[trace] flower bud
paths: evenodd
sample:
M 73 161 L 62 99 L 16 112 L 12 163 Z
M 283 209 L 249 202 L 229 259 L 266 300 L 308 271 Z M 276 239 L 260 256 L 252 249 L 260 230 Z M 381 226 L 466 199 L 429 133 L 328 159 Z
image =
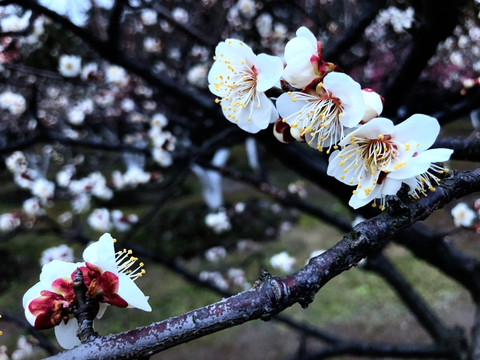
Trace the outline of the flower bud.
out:
M 361 123 L 365 123 L 369 121 L 374 118 L 379 116 L 383 110 L 384 98 L 377 93 L 371 89 L 365 88 L 367 89 L 362 89 L 362 92 L 365 104 L 365 111 Z

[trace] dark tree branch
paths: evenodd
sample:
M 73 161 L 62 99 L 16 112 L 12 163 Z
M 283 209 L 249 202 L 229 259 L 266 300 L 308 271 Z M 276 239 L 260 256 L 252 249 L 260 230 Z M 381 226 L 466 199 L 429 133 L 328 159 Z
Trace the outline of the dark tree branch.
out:
M 151 67 L 140 64 L 136 60 L 127 58 L 124 53 L 119 48 L 115 46 L 115 41 L 111 42 L 110 39 L 104 40 L 99 39 L 92 33 L 74 24 L 64 17 L 54 12 L 32 0 L 2 0 L 0 5 L 15 4 L 32 10 L 45 15 L 61 25 L 64 29 L 70 31 L 89 46 L 96 52 L 105 59 L 124 68 L 141 77 L 150 84 L 155 86 L 165 94 L 174 96 L 179 100 L 188 102 L 188 104 L 198 106 L 213 116 L 218 114 L 218 108 L 213 100 L 213 97 L 204 95 L 198 92 L 189 91 L 187 87 L 180 84 L 172 79 L 155 75 L 152 71 Z
M 343 32 L 340 36 L 334 37 L 332 41 L 328 43 L 328 47 L 325 47 L 322 54 L 326 61 L 337 62 L 342 54 L 349 50 L 351 46 L 355 44 L 363 34 L 365 29 L 376 17 L 380 9 L 386 6 L 386 2 L 379 0 L 375 0 L 373 1 L 365 1 L 361 4 L 363 5 L 362 13 L 354 24 Z
M 438 44 L 450 35 L 459 21 L 459 14 L 466 1 L 459 1 L 441 0 L 433 2 L 426 0 L 412 2 L 416 13 L 422 23 L 420 27 L 413 34 L 413 42 L 412 47 L 407 55 L 401 60 L 395 71 L 391 76 L 383 95 L 388 100 L 385 105 L 382 115 L 388 117 L 395 117 L 397 110 L 407 94 L 425 68 L 429 59 L 434 55 Z
M 470 351 L 470 355 L 469 359 L 471 360 L 475 360 L 480 358 L 480 303 L 476 302 L 476 308 L 475 313 L 474 324 L 472 330 L 472 337 Z
M 463 285 L 476 298 L 480 296 L 480 279 L 477 275 L 480 268 L 480 262 L 456 249 L 453 245 L 445 242 L 442 237 L 421 224 L 416 224 L 396 235 L 396 241 L 409 249 L 418 257 L 430 263 Z M 339 198 L 342 202 L 347 203 L 351 195 L 351 188 L 336 181 L 332 182 L 326 174 L 328 162 L 324 155 L 298 144 L 283 144 L 271 138 L 266 134 L 261 134 L 263 143 L 271 153 L 292 170 L 297 172 L 301 176 L 326 189 Z M 373 216 L 376 212 L 373 208 L 365 207 L 357 210 L 359 214 L 367 218 Z M 469 188 L 469 183 L 465 181 L 465 187 Z M 428 196 L 435 196 L 435 192 Z
M 73 288 L 75 295 L 75 305 L 74 314 L 78 322 L 78 327 L 77 334 L 81 342 L 84 343 L 88 342 L 97 337 L 98 335 L 93 328 L 93 322 L 95 305 L 98 306 L 98 302 L 87 295 L 87 288 L 84 282 L 84 278 L 81 270 L 77 268 L 74 273 L 73 280 Z
M 480 138 L 470 139 L 443 138 L 442 138 L 436 141 L 432 147 L 433 148 L 449 148 L 455 150 L 450 159 L 459 160 L 463 160 L 479 162 L 480 160 Z
M 368 257 L 366 269 L 374 271 L 384 278 L 396 292 L 398 297 L 402 299 L 403 303 L 412 311 L 420 323 L 436 342 L 445 344 L 450 342 L 453 346 L 456 343 L 466 344 L 462 333 L 455 329 L 449 329 L 444 324 L 424 301 L 422 297 L 417 293 L 384 255 L 380 253 L 373 256 Z
M 413 223 L 427 216 L 453 199 L 480 190 L 480 169 L 455 174 L 444 180 L 442 185 L 430 196 L 419 200 L 409 200 L 397 205 L 401 209 L 393 214 L 386 210 L 376 217 L 359 224 L 338 243 L 321 255 L 311 259 L 305 267 L 292 275 L 281 277 L 267 277 L 257 287 L 221 301 L 163 321 L 122 333 L 97 338 L 90 342 L 56 356 L 55 359 L 104 359 L 108 358 L 129 359 L 138 356 L 148 356 L 174 346 L 214 332 L 258 318 L 267 319 L 296 303 L 306 308 L 321 287 L 331 279 L 354 266 L 363 258 L 379 250 L 396 234 Z

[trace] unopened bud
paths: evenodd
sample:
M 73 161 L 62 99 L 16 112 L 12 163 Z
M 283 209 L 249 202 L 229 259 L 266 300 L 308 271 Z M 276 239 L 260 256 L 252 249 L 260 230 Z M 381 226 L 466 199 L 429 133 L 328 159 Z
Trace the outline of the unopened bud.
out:
M 383 110 L 384 98 L 374 91 L 368 88 L 366 89 L 362 89 L 362 92 L 365 104 L 365 110 L 364 115 L 361 121 L 365 123 L 380 115 Z

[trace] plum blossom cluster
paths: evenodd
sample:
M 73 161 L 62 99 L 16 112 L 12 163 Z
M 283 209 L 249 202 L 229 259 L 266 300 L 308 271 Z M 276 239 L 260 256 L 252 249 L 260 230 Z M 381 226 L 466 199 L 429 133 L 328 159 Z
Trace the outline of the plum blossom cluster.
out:
M 208 282 L 221 289 L 226 290 L 232 287 L 239 288 L 243 290 L 247 290 L 251 288 L 251 284 L 247 281 L 245 273 L 242 269 L 236 268 L 229 268 L 225 277 L 220 271 L 202 271 L 199 275 L 200 280 Z
M 360 85 L 336 65 L 323 59 L 321 42 L 305 27 L 299 27 L 294 38 L 286 44 L 283 57 L 285 64 L 277 57 L 264 54 L 255 55 L 250 47 L 239 40 L 231 39 L 219 43 L 215 50 L 214 62 L 208 76 L 210 91 L 217 96 L 216 102 L 220 104 L 225 117 L 245 131 L 255 133 L 266 128 L 271 123 L 275 123 L 273 129 L 276 139 L 285 143 L 300 141 L 320 151 L 330 155 L 327 173 L 345 184 L 356 187 L 349 203 L 355 209 L 372 202 L 375 207 L 379 198 L 379 208 L 385 210 L 386 195 L 396 195 L 404 183 L 409 189 L 409 195 L 416 198 L 435 190 L 435 186 L 439 184 L 441 175 L 447 170 L 437 163 L 447 161 L 453 151 L 448 149 L 429 149 L 439 135 L 440 127 L 437 120 L 426 115 L 416 114 L 396 126 L 390 119 L 379 117 L 382 111 L 384 99 L 371 89 L 362 89 Z M 275 86 L 280 86 L 285 92 L 273 101 L 266 93 Z M 398 31 L 409 27 L 411 23 L 398 24 Z
M 136 223 L 138 221 L 138 217 L 136 214 L 132 214 L 126 215 L 121 210 L 117 209 L 110 211 L 105 208 L 97 208 L 88 216 L 87 221 L 88 225 L 93 229 L 100 232 L 105 232 L 114 229 L 121 232 L 129 230 L 132 224 Z
M 115 253 L 114 244 L 115 240 L 107 232 L 97 241 L 88 246 L 83 253 L 83 262 L 74 263 L 58 260 L 54 260 L 44 265 L 40 275 L 40 281 L 29 289 L 23 297 L 23 304 L 26 318 L 33 327 L 38 330 L 54 328 L 57 340 L 61 346 L 67 349 L 80 345 L 80 341 L 76 334 L 79 327 L 74 313 L 78 305 L 74 289 L 74 276 L 77 271 L 81 271 L 86 289 L 86 297 L 94 301 L 95 305 L 89 315 L 93 319 L 101 319 L 108 305 L 124 308 L 133 307 L 146 311 L 151 311 L 148 299 L 136 285 L 135 280 L 144 274 L 143 263 L 137 263 L 138 259 L 132 255 L 131 250 L 122 250 Z

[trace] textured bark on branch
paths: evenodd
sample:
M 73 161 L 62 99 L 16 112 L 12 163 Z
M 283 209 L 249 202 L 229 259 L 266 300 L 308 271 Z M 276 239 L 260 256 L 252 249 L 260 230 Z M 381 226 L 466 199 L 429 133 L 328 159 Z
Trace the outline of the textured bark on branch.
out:
M 305 308 L 312 302 L 316 293 L 329 280 L 354 266 L 363 258 L 383 247 L 395 234 L 419 220 L 424 218 L 453 199 L 480 190 L 480 169 L 452 174 L 438 188 L 427 197 L 419 200 L 396 201 L 390 204 L 389 210 L 358 225 L 334 246 L 321 255 L 311 259 L 305 267 L 292 275 L 281 277 L 266 277 L 252 289 L 215 303 L 163 321 L 122 333 L 100 337 L 69 351 L 60 354 L 50 359 L 132 359 L 141 356 L 148 356 L 177 345 L 248 321 L 260 318 L 266 320 L 297 302 Z

